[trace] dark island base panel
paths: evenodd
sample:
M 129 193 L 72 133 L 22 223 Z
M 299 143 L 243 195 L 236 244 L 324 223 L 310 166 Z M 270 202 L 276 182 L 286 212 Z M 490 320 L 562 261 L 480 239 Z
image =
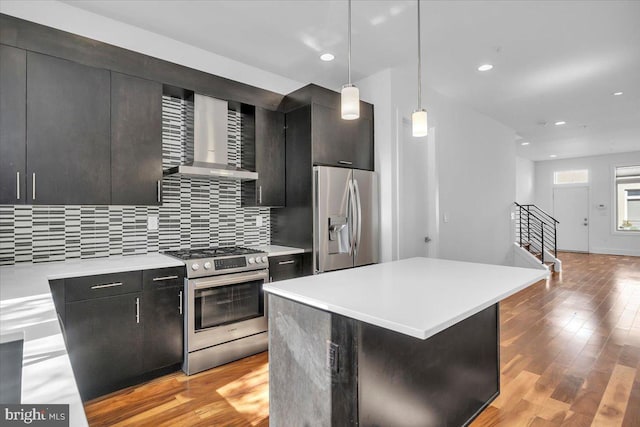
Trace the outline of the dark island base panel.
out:
M 498 304 L 494 305 L 458 323 L 426 340 L 421 340 L 298 303 L 269 294 L 270 400 L 270 424 L 277 426 L 432 426 L 463 426 L 468 424 L 499 394 Z M 328 356 L 330 343 L 337 344 L 338 349 L 333 366 Z

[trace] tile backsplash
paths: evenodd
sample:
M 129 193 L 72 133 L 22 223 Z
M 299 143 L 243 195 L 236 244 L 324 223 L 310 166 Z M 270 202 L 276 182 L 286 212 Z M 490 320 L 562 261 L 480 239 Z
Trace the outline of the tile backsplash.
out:
M 240 203 L 240 181 L 210 180 L 172 176 L 163 178 L 163 202 L 161 206 L 78 206 L 0 205 L 0 266 L 23 262 L 44 262 L 71 259 L 141 254 L 170 250 L 216 246 L 270 244 L 270 208 L 241 208 Z M 181 163 L 191 157 L 193 104 L 180 99 L 163 97 L 163 167 L 167 168 Z M 229 144 L 229 163 L 237 166 L 240 162 L 241 114 L 229 110 L 228 122 Z M 147 230 L 148 216 L 158 216 L 158 230 Z M 257 216 L 262 217 L 262 226 L 256 226 Z

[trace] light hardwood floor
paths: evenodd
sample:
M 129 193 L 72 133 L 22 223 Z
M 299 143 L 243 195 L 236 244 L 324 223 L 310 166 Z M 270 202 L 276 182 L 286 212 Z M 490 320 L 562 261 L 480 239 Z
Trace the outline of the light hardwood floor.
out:
M 540 282 L 501 302 L 501 395 L 472 423 L 472 427 L 491 426 L 640 426 L 640 257 L 631 257 L 561 253 L 565 271 L 556 274 L 547 282 Z M 91 426 L 268 426 L 268 355 L 263 353 L 190 377 L 177 373 L 88 402 L 85 409 Z

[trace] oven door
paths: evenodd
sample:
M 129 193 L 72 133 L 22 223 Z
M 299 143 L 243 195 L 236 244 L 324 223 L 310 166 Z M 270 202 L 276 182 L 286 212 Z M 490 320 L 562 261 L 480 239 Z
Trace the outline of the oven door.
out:
M 268 269 L 249 272 L 230 274 L 190 280 L 187 282 L 188 290 L 188 300 L 187 349 L 191 352 L 267 331 L 267 303 L 263 288 L 263 284 L 268 280 Z

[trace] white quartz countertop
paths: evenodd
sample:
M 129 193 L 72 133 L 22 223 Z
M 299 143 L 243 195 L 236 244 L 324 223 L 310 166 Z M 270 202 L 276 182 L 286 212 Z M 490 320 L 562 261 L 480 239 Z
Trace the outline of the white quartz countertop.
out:
M 267 253 L 270 257 L 303 253 L 304 253 L 304 250 L 300 248 L 291 247 L 275 245 L 262 245 L 258 246 L 250 246 L 254 249 L 263 251 Z
M 171 257 L 159 254 L 152 254 L 85 260 L 78 260 L 37 264 L 28 263 L 0 267 L 0 335 L 24 332 L 22 387 L 22 403 L 31 404 L 70 404 L 70 426 L 87 426 L 87 421 L 59 324 L 48 282 L 55 279 L 177 266 L 184 265 L 181 261 Z
M 548 271 L 532 269 L 426 258 L 413 258 L 332 272 L 265 284 L 265 291 L 314 307 L 421 339 L 426 339 L 470 316 L 547 277 Z

